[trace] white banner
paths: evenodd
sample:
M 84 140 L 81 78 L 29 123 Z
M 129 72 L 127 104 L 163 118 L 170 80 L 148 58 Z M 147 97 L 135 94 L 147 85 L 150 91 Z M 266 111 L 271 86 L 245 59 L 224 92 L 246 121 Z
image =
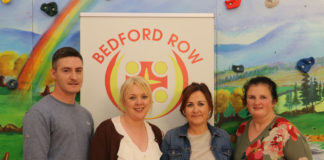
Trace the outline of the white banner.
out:
M 81 92 L 81 104 L 89 110 L 93 116 L 96 128 L 103 121 L 109 118 L 122 114 L 123 107 L 119 105 L 119 89 L 127 77 L 138 75 L 143 77 L 149 81 L 153 95 L 153 105 L 152 110 L 148 113 L 147 118 L 151 123 L 155 124 L 165 131 L 184 124 L 186 121 L 179 111 L 181 93 L 183 89 L 192 82 L 202 82 L 206 83 L 212 93 L 214 89 L 214 14 L 182 14 L 160 13 L 81 13 L 80 27 L 81 37 L 81 53 L 84 59 L 84 80 Z M 211 121 L 213 124 L 213 117 Z

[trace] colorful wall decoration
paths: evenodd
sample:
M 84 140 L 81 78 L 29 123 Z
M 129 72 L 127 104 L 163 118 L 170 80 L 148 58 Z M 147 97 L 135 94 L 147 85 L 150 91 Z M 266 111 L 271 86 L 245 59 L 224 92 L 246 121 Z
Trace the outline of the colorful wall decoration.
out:
M 216 124 L 231 133 L 235 133 L 238 124 L 250 117 L 246 107 L 244 107 L 241 98 L 243 96 L 242 85 L 249 79 L 255 76 L 265 75 L 271 78 L 278 84 L 279 100 L 275 108 L 277 114 L 288 119 L 296 125 L 297 127 L 307 138 L 311 147 L 314 159 L 323 159 L 324 155 L 324 129 L 323 125 L 324 105 L 324 47 L 322 43 L 324 40 L 324 12 L 320 6 L 324 6 L 324 2 L 300 1 L 293 1 L 289 0 L 281 1 L 273 1 L 273 6 L 269 5 L 269 0 L 252 0 L 248 1 L 242 1 L 240 7 L 229 10 L 219 3 L 217 4 L 216 15 L 216 35 L 217 43 L 215 48 L 216 58 L 215 72 L 216 96 L 216 111 Z M 315 62 L 307 73 L 298 70 L 296 66 L 298 61 L 305 58 L 309 60 L 313 59 Z
M 80 31 L 79 12 L 125 12 L 190 13 L 215 13 L 215 78 L 216 110 L 215 117 L 216 125 L 220 126 L 232 134 L 240 122 L 244 121 L 250 116 L 240 100 L 242 93 L 241 87 L 245 81 L 254 76 L 265 75 L 275 80 L 279 86 L 279 102 L 276 107 L 277 114 L 287 118 L 295 124 L 306 136 L 312 149 L 315 160 L 324 157 L 324 127 L 322 127 L 324 110 L 324 44 L 324 12 L 322 8 L 324 2 L 318 1 L 301 0 L 297 1 L 289 0 L 282 1 L 276 0 L 243 0 L 237 8 L 228 9 L 224 0 L 204 0 L 200 1 L 188 0 L 181 0 L 177 1 L 169 0 L 152 1 L 148 0 L 135 1 L 125 0 L 60 0 L 52 1 L 36 0 L 10 0 L 0 2 L 0 154 L 0 159 L 6 155 L 11 159 L 22 159 L 22 122 L 25 112 L 44 95 L 48 94 L 53 87 L 53 83 L 48 74 L 51 56 L 55 50 L 63 46 L 70 46 L 80 50 Z M 304 73 L 296 69 L 297 60 L 313 57 L 315 62 L 308 72 Z M 49 15 L 42 10 L 40 6 L 54 1 L 57 5 L 57 14 Z

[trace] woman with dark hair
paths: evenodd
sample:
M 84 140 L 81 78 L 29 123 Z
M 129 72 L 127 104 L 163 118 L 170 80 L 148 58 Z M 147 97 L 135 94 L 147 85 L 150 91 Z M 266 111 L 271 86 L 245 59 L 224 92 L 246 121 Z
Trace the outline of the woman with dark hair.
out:
M 180 109 L 181 114 L 187 119 L 188 123 L 182 126 L 172 129 L 166 133 L 162 143 L 161 149 L 163 153 L 161 159 L 162 160 L 166 160 L 179 159 L 184 160 L 195 159 L 199 159 L 203 160 L 206 159 L 210 160 L 215 159 L 219 160 L 222 159 L 230 159 L 232 154 L 232 150 L 230 136 L 223 129 L 217 128 L 213 126 L 208 123 L 208 119 L 212 116 L 213 112 L 213 106 L 212 97 L 210 92 L 207 86 L 203 83 L 192 83 L 183 90 L 182 95 L 182 103 Z
M 280 159 L 303 160 L 312 159 L 312 157 L 310 149 L 305 138 L 291 122 L 284 118 L 277 116 L 274 111 L 274 107 L 278 101 L 277 88 L 276 83 L 269 78 L 265 77 L 255 77 L 248 81 L 244 86 L 244 97 L 243 101 L 252 116 L 250 120 L 241 124 L 236 132 L 237 140 L 234 156 L 235 160 L 247 159 L 256 160 L 261 159 L 268 160 L 282 160 Z

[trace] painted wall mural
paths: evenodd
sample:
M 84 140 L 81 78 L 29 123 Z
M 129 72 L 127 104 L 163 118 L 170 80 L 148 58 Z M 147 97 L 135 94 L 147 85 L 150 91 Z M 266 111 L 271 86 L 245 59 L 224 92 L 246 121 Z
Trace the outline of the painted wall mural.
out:
M 22 159 L 22 122 L 25 112 L 36 102 L 53 89 L 53 82 L 48 74 L 52 54 L 57 49 L 63 46 L 70 46 L 80 50 L 80 43 L 79 12 L 167 12 L 174 13 L 211 12 L 215 14 L 215 61 L 215 75 L 216 111 L 215 116 L 216 124 L 225 129 L 230 133 L 234 133 L 238 124 L 247 119 L 249 115 L 241 100 L 242 92 L 241 88 L 245 81 L 254 76 L 265 75 L 275 80 L 279 86 L 279 102 L 276 107 L 277 114 L 287 118 L 295 124 L 306 136 L 311 146 L 315 160 L 324 157 L 324 128 L 322 124 L 324 120 L 324 44 L 324 10 L 320 7 L 324 5 L 324 1 L 315 2 L 306 0 L 295 1 L 291 0 L 278 1 L 271 6 L 267 0 L 254 0 L 242 1 L 239 7 L 232 9 L 227 9 L 224 1 L 206 0 L 199 1 L 189 0 L 161 0 L 157 1 L 143 0 L 139 1 L 121 0 L 108 0 L 104 1 L 94 0 L 57 0 L 53 1 L 35 0 L 12 0 L 6 4 L 0 1 L 0 154 L 0 158 L 7 155 L 11 159 Z M 307 74 L 296 69 L 296 64 L 299 59 L 313 57 L 315 62 Z M 57 5 L 57 14 L 51 16 L 41 10 L 41 6 L 54 1 Z
M 324 11 L 318 6 L 323 6 L 324 2 L 315 3 L 310 1 L 276 1 L 275 5 L 269 8 L 268 1 L 252 0 L 248 1 L 242 1 L 241 6 L 235 9 L 228 10 L 218 3 L 216 11 L 216 19 L 217 43 L 215 49 L 216 57 L 215 73 L 216 95 L 216 124 L 224 128 L 231 133 L 235 133 L 238 124 L 250 117 L 246 107 L 243 106 L 242 97 L 243 96 L 242 85 L 249 79 L 255 76 L 265 75 L 271 78 L 278 84 L 279 100 L 275 108 L 277 114 L 288 119 L 295 124 L 300 131 L 305 135 L 311 147 L 314 159 L 323 159 L 324 155 L 324 129 L 323 125 L 324 105 L 324 47 L 322 43 L 324 40 Z M 296 68 L 297 61 L 301 59 L 312 59 L 308 57 L 313 57 L 315 62 L 307 73 L 303 73 Z

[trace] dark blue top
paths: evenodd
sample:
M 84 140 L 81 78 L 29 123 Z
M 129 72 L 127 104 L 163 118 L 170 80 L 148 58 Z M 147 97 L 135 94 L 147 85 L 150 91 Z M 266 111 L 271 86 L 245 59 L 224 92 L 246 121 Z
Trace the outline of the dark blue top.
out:
M 188 137 L 188 129 L 189 125 L 188 123 L 184 125 L 170 130 L 166 133 L 166 134 L 163 140 L 161 148 L 162 153 L 163 153 L 160 159 L 161 160 L 190 160 L 191 148 L 190 143 Z M 231 159 L 232 153 L 232 149 L 231 140 L 229 134 L 225 131 L 219 128 L 212 126 L 208 123 L 208 128 L 212 136 L 210 144 L 211 148 L 210 148 L 213 153 L 214 157 L 215 155 L 216 160 L 227 160 Z

